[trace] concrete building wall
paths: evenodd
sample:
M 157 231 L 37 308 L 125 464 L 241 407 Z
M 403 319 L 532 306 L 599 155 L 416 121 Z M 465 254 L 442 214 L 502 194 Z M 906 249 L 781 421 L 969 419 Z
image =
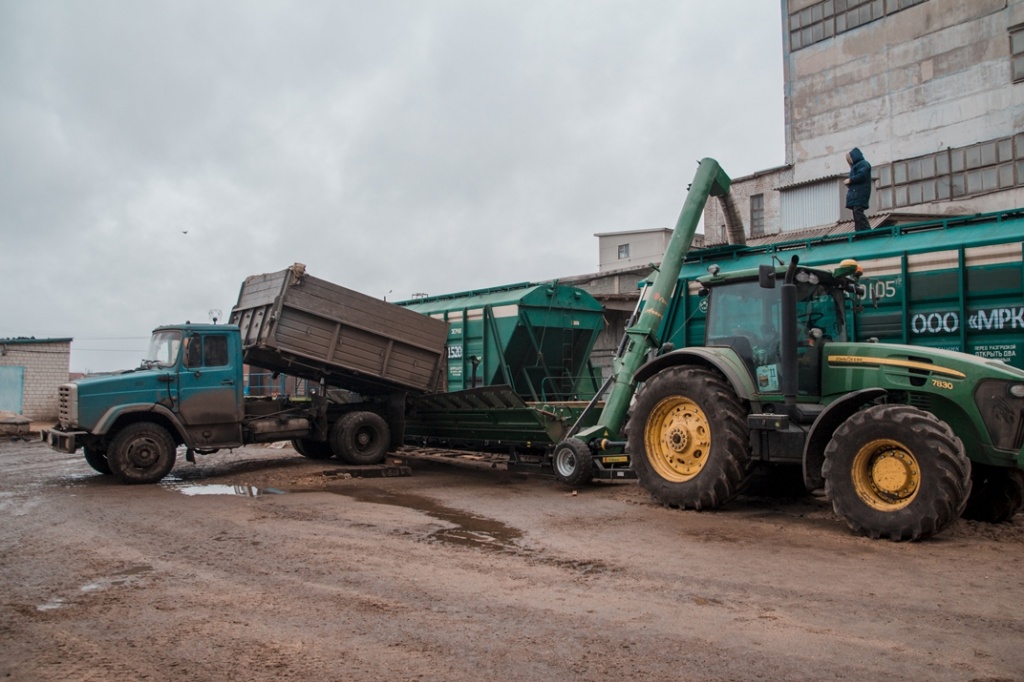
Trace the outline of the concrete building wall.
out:
M 30 419 L 37 420 L 57 419 L 58 411 L 58 387 L 69 380 L 70 354 L 70 339 L 49 339 L 45 340 L 23 339 L 0 339 L 0 367 L 24 367 L 24 373 L 22 403 L 22 415 Z
M 779 232 L 781 223 L 780 216 L 781 205 L 778 188 L 793 183 L 793 169 L 787 166 L 761 172 L 747 176 L 734 178 L 730 190 L 743 221 L 745 233 L 751 236 L 751 197 L 762 194 L 763 206 L 764 235 Z M 724 212 L 719 201 L 713 198 L 707 202 L 703 215 L 705 242 L 709 244 L 726 243 L 725 222 Z
M 780 0 L 785 74 L 786 170 L 775 169 L 734 180 L 733 192 L 742 213 L 753 195 L 764 192 L 765 234 L 810 227 L 811 217 L 793 212 L 822 213 L 807 188 L 849 171 L 844 154 L 857 145 L 873 165 L 874 189 L 869 213 L 958 214 L 1001 211 L 1024 205 L 1024 80 L 1014 81 L 1012 34 L 1018 46 L 1024 43 L 1024 0 Z M 710 202 L 704 216 L 708 243 L 724 243 L 720 208 Z M 840 186 L 834 213 L 837 221 L 850 220 Z
M 1024 92 L 1011 86 L 1008 30 L 1013 12 L 1005 0 L 929 0 L 793 52 L 785 40 L 787 161 L 797 166 L 794 181 L 799 182 L 846 169 L 842 156 L 852 146 L 860 146 L 869 159 L 885 160 L 911 157 L 951 146 L 964 146 L 1024 128 Z
M 644 230 L 597 234 L 599 241 L 599 271 L 603 272 L 660 262 L 671 235 L 671 230 L 664 228 Z M 623 248 L 626 252 L 623 258 Z

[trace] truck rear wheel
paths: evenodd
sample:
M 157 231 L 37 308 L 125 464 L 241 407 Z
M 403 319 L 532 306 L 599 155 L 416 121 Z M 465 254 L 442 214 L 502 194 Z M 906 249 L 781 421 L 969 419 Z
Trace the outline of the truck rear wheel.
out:
M 110 465 L 107 459 L 107 454 L 105 450 L 92 446 L 85 446 L 83 450 L 85 460 L 94 470 L 102 474 L 111 475 L 111 470 Z
M 1011 520 L 1024 506 L 1024 472 L 1014 469 L 977 464 L 972 464 L 972 490 L 966 506 L 962 514 L 963 518 L 991 523 L 1003 523 Z
M 553 455 L 553 466 L 557 479 L 568 486 L 578 486 L 589 482 L 593 477 L 593 461 L 589 447 L 579 439 L 570 438 L 561 442 L 557 445 Z
M 303 438 L 294 438 L 291 442 L 293 449 L 301 455 L 308 458 L 316 460 L 322 460 L 331 458 L 334 454 L 330 444 L 324 441 L 319 441 Z
M 112 473 L 119 482 L 130 484 L 142 484 L 155 483 L 162 479 L 173 467 L 176 455 L 174 442 L 167 430 L 156 424 L 141 422 L 127 425 L 115 436 L 107 452 L 107 459 Z
M 382 417 L 373 412 L 361 411 L 346 414 L 336 422 L 330 433 L 331 448 L 336 456 L 349 464 L 358 465 L 380 464 L 385 459 L 390 443 L 388 425 Z
M 971 488 L 970 465 L 962 444 L 947 425 L 928 412 L 906 405 L 877 405 L 855 413 L 837 429 L 825 451 L 825 461 L 822 469 L 826 494 L 832 502 L 834 511 L 855 532 L 877 539 L 882 538 L 900 541 L 924 539 L 940 532 L 957 520 L 966 505 Z
M 632 456 L 632 465 L 642 486 L 662 503 L 671 506 L 697 510 L 717 508 L 735 497 L 751 470 L 750 440 L 744 407 L 733 389 L 720 375 L 702 368 L 674 367 L 662 371 L 647 381 L 639 393 L 627 427 L 628 450 Z

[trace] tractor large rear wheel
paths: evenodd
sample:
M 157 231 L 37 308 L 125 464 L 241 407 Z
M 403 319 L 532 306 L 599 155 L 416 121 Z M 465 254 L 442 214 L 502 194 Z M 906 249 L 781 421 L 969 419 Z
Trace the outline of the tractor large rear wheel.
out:
M 1014 469 L 972 464 L 972 490 L 966 506 L 962 514 L 963 518 L 991 523 L 1001 523 L 1009 521 L 1019 512 L 1024 504 L 1024 472 Z
M 900 541 L 925 539 L 940 532 L 957 520 L 966 505 L 971 488 L 971 467 L 961 442 L 947 425 L 928 412 L 906 405 L 877 405 L 856 413 L 837 429 L 825 451 L 823 470 L 826 494 L 832 502 L 834 511 L 854 532 L 871 537 Z
M 662 371 L 647 381 L 639 393 L 627 427 L 628 449 L 632 457 L 632 465 L 642 486 L 662 503 L 671 506 L 697 510 L 717 508 L 734 498 L 751 471 L 750 441 L 745 409 L 731 386 L 718 374 L 702 368 L 674 367 Z

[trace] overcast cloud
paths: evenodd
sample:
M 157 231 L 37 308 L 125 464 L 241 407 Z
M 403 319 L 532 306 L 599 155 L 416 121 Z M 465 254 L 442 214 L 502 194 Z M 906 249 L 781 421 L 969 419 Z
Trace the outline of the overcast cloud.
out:
M 0 337 L 73 337 L 72 371 L 96 371 L 137 366 L 153 326 L 208 319 L 215 308 L 227 318 L 244 277 L 304 262 L 312 275 L 389 300 L 595 272 L 598 262 L 597 232 L 671 227 L 700 157 L 713 156 L 735 177 L 784 162 L 780 6 L 776 0 L 553 0 L 281 1 L 172 2 L 0 0 Z

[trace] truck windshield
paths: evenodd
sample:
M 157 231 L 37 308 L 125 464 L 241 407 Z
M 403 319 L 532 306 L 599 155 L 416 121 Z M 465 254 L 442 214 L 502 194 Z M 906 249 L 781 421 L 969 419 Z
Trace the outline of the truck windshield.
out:
M 180 331 L 174 330 L 163 330 L 154 332 L 146 355 L 142 363 L 143 367 L 173 367 L 177 361 L 181 345 L 182 335 Z

